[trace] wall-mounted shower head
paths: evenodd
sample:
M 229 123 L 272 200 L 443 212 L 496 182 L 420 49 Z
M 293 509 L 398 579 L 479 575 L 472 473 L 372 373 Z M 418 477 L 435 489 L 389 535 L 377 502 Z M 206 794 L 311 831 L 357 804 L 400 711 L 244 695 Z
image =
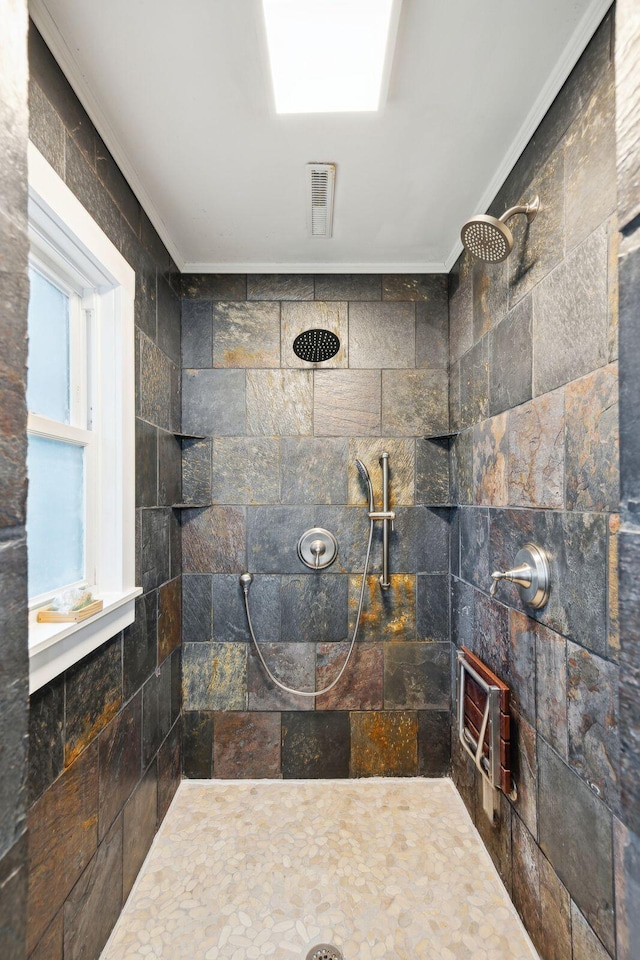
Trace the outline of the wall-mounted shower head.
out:
M 539 209 L 539 198 L 537 195 L 530 204 L 515 206 L 507 210 L 499 219 L 488 215 L 477 215 L 468 220 L 463 226 L 461 232 L 461 240 L 466 250 L 482 261 L 496 263 L 505 260 L 512 251 L 514 242 L 512 232 L 506 225 L 506 221 L 516 214 L 525 214 L 529 223 L 535 219 Z
M 373 488 L 369 473 L 366 466 L 364 464 L 360 459 L 356 459 L 355 462 L 360 475 L 368 487 L 369 507 L 370 512 L 374 512 L 374 503 Z
M 319 363 L 330 359 L 336 355 L 340 348 L 340 341 L 337 335 L 327 329 L 314 328 L 305 331 L 296 336 L 293 342 L 293 352 L 302 360 L 312 363 Z

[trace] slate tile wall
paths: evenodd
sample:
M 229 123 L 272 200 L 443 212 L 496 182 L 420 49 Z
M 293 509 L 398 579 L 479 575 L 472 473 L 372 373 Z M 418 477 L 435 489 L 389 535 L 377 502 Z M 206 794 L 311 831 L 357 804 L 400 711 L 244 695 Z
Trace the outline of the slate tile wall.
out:
M 502 265 L 485 265 L 463 255 L 452 272 L 450 288 L 451 424 L 460 432 L 451 449 L 451 489 L 459 505 L 452 565 L 451 619 L 453 643 L 471 647 L 511 686 L 514 739 L 513 771 L 518 791 L 517 800 L 502 798 L 498 823 L 493 829 L 483 813 L 479 777 L 453 735 L 453 776 L 542 958 L 629 957 L 616 943 L 614 880 L 620 855 L 613 850 L 614 827 L 620 830 L 619 645 L 617 627 L 617 532 L 619 521 L 616 210 L 613 14 L 607 16 L 491 206 L 493 215 L 539 192 L 542 210 L 528 228 L 523 217 L 513 221 L 515 244 L 510 258 Z M 549 603 L 536 613 L 524 608 L 514 585 L 501 583 L 494 599 L 489 598 L 490 571 L 512 567 L 516 552 L 528 539 L 540 543 L 550 555 L 552 587 Z M 618 833 L 627 855 L 633 860 L 633 839 Z
M 446 276 L 185 276 L 182 281 L 183 431 L 212 439 L 186 443 L 183 452 L 183 493 L 194 500 L 211 499 L 211 507 L 183 511 L 182 627 L 184 642 L 185 774 L 192 777 L 335 777 L 381 775 L 441 775 L 448 771 L 450 750 L 449 529 L 449 510 L 424 508 L 426 488 L 442 485 L 448 450 L 437 476 L 421 436 L 448 431 L 448 309 Z M 399 517 L 391 541 L 391 590 L 380 592 L 381 532 L 376 530 L 362 619 L 353 661 L 339 685 L 316 701 L 279 691 L 267 678 L 250 644 L 238 576 L 248 568 L 255 576 L 250 598 L 254 625 L 270 667 L 286 684 L 315 690 L 332 681 L 344 660 L 356 614 L 368 534 L 367 496 L 354 463 L 358 456 L 369 466 L 378 505 L 381 501 L 381 452 L 390 452 L 391 502 Z M 302 533 L 313 525 L 328 527 L 338 538 L 339 556 L 333 566 L 316 575 L 301 564 L 295 548 Z M 329 328 L 341 338 L 340 350 L 331 361 L 312 366 L 295 357 L 292 346 L 296 334 L 313 327 Z
M 27 102 L 27 9 L 24 0 L 0 0 L 0 21 L 11 44 L 4 42 L 0 67 L 0 303 L 0 337 L 3 344 L 0 359 L 0 591 L 0 636 L 2 640 L 2 669 L 0 673 L 0 921 L 0 955 L 7 960 L 23 960 L 25 953 L 27 874 L 26 791 L 28 692 L 25 512 L 26 484 L 26 421 L 25 380 L 28 289 L 27 176 L 28 109 Z
M 638 383 L 638 352 L 640 340 L 640 194 L 638 189 L 640 148 L 640 102 L 638 96 L 640 80 L 640 22 L 636 5 L 630 0 L 619 0 L 616 13 L 616 102 L 618 225 L 620 232 L 619 267 L 621 501 L 621 526 L 617 535 L 620 570 L 620 599 L 615 642 L 619 647 L 620 667 L 620 711 L 621 795 L 620 821 L 614 820 L 614 851 L 618 956 L 624 960 L 631 960 L 640 942 L 640 708 L 640 609 L 636 560 L 640 554 L 640 523 L 638 512 L 640 481 L 640 395 Z M 618 607 L 613 605 L 613 615 L 617 617 Z
M 136 271 L 136 529 L 137 581 L 145 591 L 137 603 L 135 624 L 33 695 L 30 702 L 29 803 L 29 910 L 26 955 L 49 960 L 98 959 L 181 777 L 181 558 L 179 521 L 169 505 L 181 499 L 181 447 L 172 432 L 180 429 L 180 307 L 178 271 L 35 28 L 31 26 L 29 38 L 30 80 L 30 137 Z

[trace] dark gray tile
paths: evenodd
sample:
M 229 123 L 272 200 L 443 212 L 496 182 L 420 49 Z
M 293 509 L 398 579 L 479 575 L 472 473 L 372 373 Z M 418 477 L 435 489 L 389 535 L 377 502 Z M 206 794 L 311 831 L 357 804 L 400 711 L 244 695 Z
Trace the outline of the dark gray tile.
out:
M 346 662 L 350 646 L 348 640 L 341 643 L 320 643 L 316 645 L 316 690 L 325 690 L 337 679 L 344 664 L 346 666 L 341 678 L 333 687 L 316 699 L 316 710 L 383 710 L 383 670 L 384 664 L 383 643 L 357 643 L 353 648 L 348 664 Z
M 313 375 L 310 370 L 248 370 L 247 375 L 247 432 L 252 435 L 281 436 L 294 435 L 311 435 L 313 431 L 313 406 L 314 400 Z
M 212 577 L 208 575 L 183 575 L 182 580 L 182 642 L 201 642 L 211 640 L 213 636 L 212 617 Z
M 243 592 L 237 575 L 214 575 L 213 580 L 213 640 L 224 642 L 250 642 L 251 638 L 248 629 Z M 250 590 L 249 603 L 255 632 L 259 641 L 278 642 L 281 638 L 280 577 L 259 574 L 254 577 Z
M 213 304 L 212 310 L 213 322 L 213 346 L 212 361 L 214 367 L 235 368 L 249 367 L 253 368 L 280 366 L 280 303 L 246 303 L 222 302 Z
M 619 667 L 594 655 L 570 641 L 567 648 L 567 704 L 568 726 L 568 758 L 571 765 L 587 782 L 591 788 L 615 812 L 618 807 L 619 738 L 618 733 L 618 693 Z
M 27 954 L 30 955 L 94 854 L 97 846 L 98 798 L 98 745 L 95 741 L 31 807 L 28 814 L 29 848 L 29 885 L 27 939 Z
M 183 550 L 183 565 L 185 573 L 242 573 L 246 568 L 246 536 L 247 524 L 245 508 L 229 506 L 215 506 L 204 509 L 182 510 Z
M 143 742 L 143 767 L 147 767 L 154 757 L 171 726 L 171 659 L 166 659 L 152 675 L 143 687 L 143 728 L 142 732 Z
M 504 607 L 496 603 L 483 593 L 477 592 L 474 599 L 474 631 L 472 649 L 499 678 L 507 678 L 508 672 L 510 646 L 509 627 L 509 611 Z
M 179 647 L 181 642 L 181 632 L 182 612 L 181 608 L 182 596 L 181 577 L 178 576 L 159 588 L 158 593 L 158 663 L 161 663 Z
M 227 779 L 254 778 L 279 778 L 281 770 L 280 758 L 281 748 L 281 722 L 279 713 L 220 713 L 215 716 L 214 757 L 214 776 Z
M 639 523 L 640 508 L 640 379 L 637 375 L 640 362 L 640 247 L 622 258 L 619 263 L 619 279 L 620 291 L 619 311 L 620 333 L 620 434 L 622 440 L 620 449 L 621 497 L 623 505 L 623 515 L 627 513 L 634 523 Z
M 635 946 L 640 940 L 640 838 L 614 817 L 614 846 L 616 913 L 616 943 L 618 960 L 633 960 L 633 953 Z
M 510 706 L 530 723 L 535 724 L 536 712 L 536 645 L 538 624 L 525 615 L 511 609 L 509 613 L 509 646 L 507 652 L 507 670 L 503 679 L 510 687 L 511 691 Z
M 281 635 L 283 641 L 326 642 L 336 642 L 346 639 L 348 624 L 348 579 L 347 575 L 335 576 L 326 576 L 311 573 L 304 575 L 282 577 L 281 606 L 282 616 Z
M 64 904 L 64 956 L 70 960 L 99 956 L 119 916 L 123 902 L 122 866 L 123 862 L 123 841 L 122 818 L 118 818 L 100 845 L 94 857 L 83 873 Z
M 141 585 L 145 593 L 156 588 L 163 583 L 170 579 L 170 524 L 169 511 L 165 509 L 142 509 L 141 514 L 141 538 L 139 546 L 141 561 Z
M 72 136 L 68 132 L 65 141 L 65 182 L 83 206 L 91 212 L 91 216 L 112 242 L 117 246 L 122 232 L 122 217 L 118 207 L 97 177 L 94 166 L 94 157 L 89 161 Z
M 606 224 L 589 237 L 537 286 L 534 295 L 534 395 L 542 394 L 588 373 L 607 362 L 609 324 L 607 274 L 608 257 L 607 248 L 608 238 Z M 549 343 L 554 345 L 550 351 Z
M 183 720 L 184 728 L 183 755 L 184 774 L 186 778 L 201 779 L 208 779 L 212 777 L 214 724 L 214 717 L 212 712 L 184 712 Z
M 537 949 L 555 960 L 572 960 L 570 901 L 569 894 L 546 859 L 541 853 L 533 837 L 517 815 L 512 817 L 512 879 L 514 903 Z
M 513 801 L 514 809 L 534 837 L 538 835 L 538 784 L 537 739 L 535 728 L 516 712 L 511 710 L 511 761 L 512 779 L 517 789 L 517 799 Z
M 497 799 L 498 810 L 493 823 L 483 813 L 478 812 L 476 819 L 476 828 L 507 891 L 510 896 L 512 891 L 512 808 L 505 794 L 499 793 Z M 476 781 L 476 789 L 477 793 L 476 810 L 480 811 L 482 807 L 482 799 L 483 791 L 481 778 L 477 776 Z
M 60 676 L 33 693 L 29 701 L 29 752 L 28 773 L 29 803 L 33 803 L 58 776 L 62 771 L 64 763 L 64 677 Z
M 64 180 L 64 148 L 65 134 L 64 127 L 60 118 L 43 92 L 38 83 L 31 79 L 29 86 L 29 137 L 39 151 L 53 168 L 60 178 Z
M 166 430 L 172 430 L 171 413 L 172 398 L 171 363 L 162 351 L 144 334 L 138 333 L 137 338 L 138 357 L 136 414 L 141 418 Z
M 460 428 L 466 428 L 487 417 L 489 409 L 489 364 L 488 349 L 489 337 L 483 337 L 462 358 L 460 364 Z
M 285 302 L 281 305 L 281 357 L 282 366 L 303 369 L 318 368 L 322 363 L 322 370 L 348 367 L 349 342 L 348 304 L 344 302 Z M 313 364 L 297 356 L 292 347 L 297 336 L 310 329 L 328 330 L 338 338 L 339 346 L 335 355 L 329 359 Z
M 445 370 L 410 370 L 392 371 L 382 370 L 382 433 L 387 436 L 415 436 L 442 433 L 447 432 L 449 423 L 448 406 L 448 378 Z
M 67 671 L 65 677 L 65 766 L 70 765 L 117 713 L 122 702 L 122 636 L 118 636 L 80 661 Z
M 136 417 L 135 427 L 136 431 L 135 446 L 136 466 L 136 506 L 144 507 L 157 505 L 158 489 L 158 455 L 157 432 L 156 427 Z
M 381 414 L 381 379 L 379 371 L 362 370 L 358 371 L 336 370 L 334 371 L 315 371 L 314 376 L 313 419 L 313 431 L 316 436 L 380 436 Z
M 281 498 L 283 503 L 294 504 L 332 503 L 343 504 L 347 502 L 347 470 L 348 440 L 344 438 L 284 438 L 281 442 Z
M 185 300 L 182 303 L 182 319 L 181 323 L 182 337 L 182 366 L 187 369 L 204 368 L 212 367 L 213 340 L 212 313 L 211 301 Z
M 0 949 L 3 960 L 23 960 L 25 953 L 25 939 L 27 915 L 28 880 L 27 855 L 27 836 L 26 832 L 0 860 Z
M 450 495 L 450 451 L 452 444 L 449 438 L 433 440 L 418 438 L 416 442 L 416 466 L 415 495 L 416 503 L 425 504 L 445 504 L 451 502 Z
M 382 276 L 382 299 L 388 301 L 415 301 L 430 302 L 437 301 L 441 294 L 443 275 L 439 274 L 390 274 Z
M 460 398 L 461 376 L 461 361 L 450 362 L 449 385 L 449 406 L 450 428 L 452 432 L 458 431 L 462 427 L 461 417 Z
M 634 531 L 623 528 L 619 534 L 620 560 L 620 621 L 621 625 L 620 680 L 621 803 L 625 819 L 629 827 L 637 833 L 640 829 L 640 753 L 637 732 L 640 728 L 640 673 L 638 631 L 640 620 L 640 582 L 637 575 L 640 552 L 640 538 Z
M 532 298 L 528 297 L 519 302 L 492 331 L 489 338 L 489 377 L 490 381 L 489 402 L 489 414 L 492 416 L 525 402 L 531 398 L 532 392 L 533 319 L 532 314 Z
M 617 510 L 620 497 L 618 455 L 618 375 L 617 364 L 612 364 L 566 386 L 566 496 L 568 509 L 583 510 Z
M 218 710 L 222 711 L 247 709 L 247 659 L 248 647 L 246 643 L 224 643 L 212 642 L 188 644 L 183 645 L 183 665 L 184 707 L 185 711 L 203 711 Z
M 489 531 L 489 512 L 487 508 L 479 508 L 468 507 L 460 510 L 460 571 L 463 579 L 481 589 L 486 590 L 490 582 Z
M 183 439 L 181 443 L 182 469 L 181 495 L 183 503 L 207 504 L 211 502 L 212 496 L 212 440 Z
M 246 275 L 240 274 L 182 274 L 182 296 L 187 299 L 219 301 L 244 301 L 246 297 Z
M 167 280 L 158 275 L 157 284 L 157 344 L 176 364 L 180 365 L 181 359 L 181 304 L 179 299 L 175 294 Z
M 276 438 L 215 437 L 212 442 L 212 465 L 211 495 L 214 503 L 235 504 L 262 504 L 277 503 L 280 498 L 280 441 Z
M 449 510 L 419 507 L 412 508 L 399 508 L 396 512 L 395 530 L 390 534 L 390 563 L 392 571 L 424 573 L 449 573 Z
M 451 502 L 458 504 L 470 504 L 474 502 L 473 478 L 473 449 L 474 431 L 471 427 L 453 439 L 451 443 Z
M 564 504 L 564 490 L 565 460 L 564 456 L 565 416 L 564 390 L 558 390 L 532 400 L 511 411 L 509 417 L 508 444 L 509 448 L 508 469 L 509 503 L 519 506 L 562 508 Z
M 451 718 L 449 712 L 443 712 L 432 710 L 418 712 L 418 775 L 429 777 L 439 777 L 448 776 L 450 768 L 451 748 Z
M 180 440 L 171 433 L 159 430 L 158 437 L 158 501 L 160 505 L 168 506 L 182 502 L 182 452 Z
M 506 314 L 508 310 L 508 262 L 492 263 L 477 261 L 473 263 L 472 274 L 473 306 L 473 333 L 474 341 L 478 340 L 498 324 Z
M 508 501 L 508 489 L 507 478 L 509 449 L 507 435 L 507 414 L 502 414 L 475 425 L 473 433 L 473 472 L 474 502 L 483 505 L 505 505 Z
M 449 641 L 449 575 L 418 575 L 417 580 L 416 611 L 416 627 L 418 640 L 438 641 Z
M 448 277 L 440 275 L 433 287 L 432 294 L 428 301 L 418 302 L 416 306 L 416 367 L 425 368 L 448 369 L 449 351 Z
M 611 954 L 614 950 L 612 839 L 611 815 L 604 805 L 580 779 L 557 756 L 543 741 L 539 741 L 539 763 L 540 781 L 539 796 L 540 844 L 575 901 Z M 589 843 L 583 842 L 588 835 Z
M 536 634 L 537 706 L 537 729 L 562 757 L 566 759 L 568 747 L 566 639 L 539 625 Z
M 99 839 L 103 837 L 122 809 L 126 801 L 139 781 L 142 771 L 142 695 L 140 691 L 110 723 L 103 732 L 99 740 L 99 806 L 98 817 Z
M 157 274 L 155 261 L 139 239 L 127 225 L 123 222 L 123 230 L 119 246 L 120 251 L 135 271 L 135 291 L 134 314 L 136 326 L 154 341 L 157 333 L 156 286 Z
M 247 279 L 247 300 L 251 301 L 314 300 L 314 279 L 312 275 L 296 274 L 248 274 Z
M 182 424 L 184 432 L 200 436 L 217 436 L 240 435 L 245 434 L 246 412 L 245 383 L 245 370 L 221 370 L 184 370 L 182 376 Z
M 473 306 L 472 273 L 473 261 L 470 255 L 462 254 L 454 266 L 449 276 L 449 319 L 450 341 L 450 359 L 452 363 L 461 359 L 473 347 Z
M 155 590 L 136 599 L 134 623 L 125 629 L 123 635 L 123 674 L 124 698 L 129 699 L 142 685 L 156 667 L 157 659 L 157 594 Z
M 416 330 L 415 307 L 410 303 L 366 303 L 357 302 L 349 304 L 349 368 L 400 368 L 415 367 L 415 350 Z
M 163 820 L 167 812 L 180 783 L 182 774 L 182 722 L 179 718 L 173 725 L 167 737 L 159 749 L 157 761 L 158 779 L 158 823 Z
M 304 573 L 307 569 L 298 558 L 296 546 L 304 531 L 313 526 L 313 510 L 306 507 L 273 506 L 249 508 L 247 526 L 247 549 L 249 569 L 253 572 L 262 573 Z
M 360 459 L 368 469 L 374 493 L 374 503 L 381 504 L 383 499 L 382 483 L 383 479 L 382 464 L 382 455 L 388 453 L 389 481 L 389 503 L 391 510 L 401 505 L 406 506 L 413 506 L 415 502 L 416 442 L 413 438 L 366 438 L 350 438 L 349 443 L 348 484 L 348 503 L 365 506 L 368 502 L 368 489 L 356 465 L 356 460 Z
M 344 778 L 349 776 L 350 738 L 349 714 L 345 712 L 288 712 L 282 714 L 282 778 L 298 778 L 325 779 Z
M 96 132 L 95 143 L 95 153 L 96 171 L 100 180 L 113 199 L 135 234 L 139 234 L 140 229 L 141 209 L 140 204 L 112 156 L 100 136 Z
M 576 905 L 572 901 L 571 908 L 572 928 L 573 960 L 610 960 L 611 955 L 605 949 Z
M 603 71 L 600 83 L 567 133 L 564 145 L 565 169 L 565 222 L 567 249 L 571 249 L 581 242 L 609 216 L 616 210 L 616 132 L 615 83 L 613 63 L 608 70 Z
M 157 776 L 156 765 L 154 762 L 149 768 L 125 806 L 123 817 L 123 897 L 127 897 L 151 845 L 156 830 L 157 814 Z
M 446 710 L 450 707 L 451 689 L 450 646 L 448 642 L 442 643 L 399 642 L 386 645 L 384 653 L 384 701 L 386 709 L 423 709 Z
M 321 301 L 370 301 L 381 300 L 381 275 L 351 274 L 328 274 L 315 276 L 315 299 Z
M 288 687 L 312 692 L 315 688 L 315 643 L 261 643 L 260 648 L 267 665 L 274 676 Z M 272 710 L 313 710 L 315 706 L 313 698 L 300 696 L 284 691 L 271 681 L 261 663 L 255 650 L 251 646 L 248 653 L 248 706 L 251 711 Z
M 451 641 L 458 647 L 464 645 L 470 648 L 473 644 L 474 630 L 474 612 L 475 590 L 470 584 L 453 577 L 451 581 Z
M 524 216 L 511 219 L 509 226 L 513 233 L 514 245 L 509 260 L 509 296 L 511 305 L 526 295 L 562 261 L 564 254 L 564 164 L 562 148 L 560 147 L 550 154 L 532 182 L 526 185 L 522 196 L 504 199 L 506 206 L 530 202 L 537 194 L 540 198 L 540 208 L 536 217 L 530 224 Z

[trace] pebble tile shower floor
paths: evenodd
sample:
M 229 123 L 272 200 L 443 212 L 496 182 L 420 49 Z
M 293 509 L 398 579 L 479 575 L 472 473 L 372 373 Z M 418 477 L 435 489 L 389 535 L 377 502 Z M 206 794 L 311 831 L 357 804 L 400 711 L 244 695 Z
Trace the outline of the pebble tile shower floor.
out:
M 537 956 L 451 781 L 375 779 L 331 781 L 186 781 L 181 784 L 101 960 L 255 960 L 271 956 L 278 960 L 304 960 L 313 944 L 336 944 L 348 960 L 535 960 Z

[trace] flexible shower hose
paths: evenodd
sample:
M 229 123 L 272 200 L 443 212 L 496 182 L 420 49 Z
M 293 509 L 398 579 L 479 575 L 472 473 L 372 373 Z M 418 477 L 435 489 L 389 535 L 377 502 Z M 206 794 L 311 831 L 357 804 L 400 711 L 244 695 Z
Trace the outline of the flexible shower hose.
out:
M 259 658 L 266 673 L 275 685 L 286 692 L 305 697 L 318 697 L 328 692 L 339 682 L 345 671 L 352 655 L 358 632 L 366 587 L 366 582 L 372 544 L 374 521 L 370 519 L 370 526 L 366 556 L 362 579 L 357 615 L 350 646 L 344 662 L 339 672 L 333 681 L 321 690 L 313 691 L 303 691 L 289 687 L 276 678 L 266 663 L 253 629 L 249 608 L 248 596 L 249 592 L 248 587 L 244 588 L 244 603 L 249 631 Z

